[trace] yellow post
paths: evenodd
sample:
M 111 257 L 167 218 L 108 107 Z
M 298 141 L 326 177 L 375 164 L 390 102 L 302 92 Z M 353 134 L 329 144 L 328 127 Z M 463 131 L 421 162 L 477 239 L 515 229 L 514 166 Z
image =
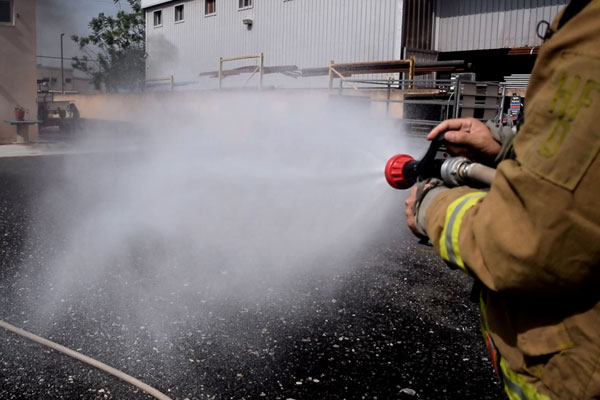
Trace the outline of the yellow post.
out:
M 334 61 L 332 60 L 330 61 L 329 70 L 329 90 L 332 90 L 333 86 L 333 71 Z
M 218 73 L 219 85 L 219 89 L 223 88 L 222 87 L 223 73 L 223 57 L 220 57 L 219 62 L 219 69 Z
M 413 84 L 415 73 L 415 67 L 416 59 L 414 55 L 410 57 L 409 62 L 409 78 L 411 82 L 410 83 L 409 88 L 411 89 L 413 88 Z
M 262 90 L 263 86 L 264 66 L 264 53 L 261 52 L 260 55 L 260 87 Z

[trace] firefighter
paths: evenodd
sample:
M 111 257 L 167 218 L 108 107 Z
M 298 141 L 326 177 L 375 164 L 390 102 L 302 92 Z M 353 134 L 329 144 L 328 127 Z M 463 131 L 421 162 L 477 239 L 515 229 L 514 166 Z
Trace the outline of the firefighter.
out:
M 434 181 L 426 181 L 413 188 L 406 202 L 408 223 L 415 233 L 428 236 L 443 259 L 450 265 L 461 269 L 475 279 L 481 310 L 482 331 L 495 368 L 510 399 L 600 399 L 600 201 L 600 16 L 600 0 L 571 2 L 555 20 L 539 53 L 526 98 L 525 122 L 510 146 L 506 135 L 498 134 L 502 129 L 471 119 L 448 120 L 429 133 L 428 140 L 442 134 L 456 149 L 469 149 L 488 161 L 512 152 L 514 158 L 500 161 L 495 179 L 488 192 L 465 187 L 449 189 Z

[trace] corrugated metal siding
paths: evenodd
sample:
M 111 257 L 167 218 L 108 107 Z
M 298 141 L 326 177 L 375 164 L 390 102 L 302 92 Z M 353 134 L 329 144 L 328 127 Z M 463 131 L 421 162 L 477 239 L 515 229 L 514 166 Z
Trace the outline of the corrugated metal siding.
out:
M 198 73 L 217 70 L 219 57 L 233 57 L 264 52 L 266 66 L 295 65 L 301 68 L 327 66 L 330 60 L 337 62 L 348 62 L 390 60 L 399 53 L 400 45 L 397 32 L 401 22 L 396 19 L 403 14 L 396 8 L 403 5 L 401 0 L 254 0 L 254 7 L 248 10 L 237 10 L 238 0 L 217 0 L 217 14 L 209 17 L 204 15 L 204 0 L 182 1 L 185 5 L 185 23 L 174 23 L 174 6 L 182 3 L 174 2 L 147 9 L 147 38 L 148 50 L 147 79 L 167 77 L 173 73 L 176 81 L 197 80 Z M 163 27 L 153 28 L 152 11 L 163 9 Z M 249 31 L 242 21 L 246 17 L 254 20 L 253 28 Z M 226 69 L 253 63 L 246 61 L 226 64 Z
M 434 43 L 434 19 L 437 0 L 405 0 L 404 31 L 404 38 L 405 48 L 413 50 L 432 50 Z
M 436 44 L 435 49 L 439 51 L 456 51 L 534 46 L 542 43 L 536 34 L 536 27 L 540 20 L 552 21 L 561 9 L 567 4 L 570 0 L 446 0 L 438 2 L 436 21 Z

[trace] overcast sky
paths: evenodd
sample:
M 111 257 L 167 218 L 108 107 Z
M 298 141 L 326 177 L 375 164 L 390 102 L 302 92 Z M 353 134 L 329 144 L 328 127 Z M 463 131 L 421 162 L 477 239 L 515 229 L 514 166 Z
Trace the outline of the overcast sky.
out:
M 119 10 L 119 6 L 115 5 L 113 0 L 37 0 L 37 55 L 60 57 L 60 33 L 66 33 L 63 40 L 65 58 L 70 58 L 78 55 L 78 46 L 70 39 L 71 35 L 83 36 L 90 33 L 88 26 L 90 20 L 101 12 L 113 15 Z M 37 58 L 38 64 L 53 66 L 60 66 L 60 60 Z M 70 67 L 70 61 L 65 61 L 65 68 Z

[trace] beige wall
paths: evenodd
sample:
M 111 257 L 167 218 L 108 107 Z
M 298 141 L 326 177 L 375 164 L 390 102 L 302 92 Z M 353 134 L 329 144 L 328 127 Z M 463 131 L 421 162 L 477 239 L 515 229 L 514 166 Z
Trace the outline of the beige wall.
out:
M 191 104 L 201 106 L 213 97 L 230 94 L 232 92 L 225 91 L 221 93 L 217 91 L 172 91 L 164 92 L 150 92 L 142 94 L 55 94 L 54 101 L 69 101 L 74 102 L 80 113 L 81 118 L 125 122 L 135 121 L 148 115 L 149 112 L 156 112 L 164 108 L 168 110 L 175 110 L 180 106 L 184 109 Z M 276 96 L 288 93 L 284 90 L 280 91 L 267 91 L 262 94 Z M 317 92 L 324 96 L 329 96 L 326 91 Z M 303 92 L 291 92 L 301 94 Z
M 14 24 L 0 24 L 0 143 L 8 143 L 17 141 L 16 128 L 5 123 L 5 119 L 14 119 L 14 105 L 20 105 L 28 110 L 25 119 L 30 120 L 35 120 L 37 116 L 36 95 L 36 31 L 35 0 L 14 0 Z M 30 135 L 37 136 L 37 129 L 34 125 L 30 130 Z
M 64 87 L 65 91 L 76 91 L 80 93 L 98 93 L 99 91 L 95 89 L 93 84 L 88 79 L 74 75 L 73 69 L 65 67 L 64 72 L 65 83 Z M 48 89 L 54 91 L 58 91 L 62 90 L 61 83 L 61 69 L 56 67 L 52 67 L 40 65 L 37 65 L 36 72 L 37 70 L 37 79 L 49 79 Z
M 37 65 L 36 70 L 36 76 L 38 80 L 43 79 L 49 79 L 48 89 L 56 91 L 57 90 L 61 90 L 61 70 L 60 68 Z M 64 85 L 65 91 L 73 91 L 73 70 L 65 68 L 64 70 L 65 86 Z
M 164 92 L 149 92 L 142 94 L 69 94 L 61 95 L 57 93 L 54 97 L 55 101 L 71 101 L 75 103 L 82 118 L 115 121 L 131 121 L 148 113 L 149 109 L 155 110 L 159 104 L 169 104 L 171 110 L 176 109 L 178 104 L 183 106 L 193 104 L 201 104 L 212 96 L 218 96 L 220 91 L 192 91 L 186 92 L 166 91 Z M 307 91 L 281 90 L 265 91 L 262 94 L 275 96 L 286 95 L 330 96 L 339 94 L 337 90 L 330 92 L 326 90 Z M 355 91 L 347 88 L 343 93 L 344 96 L 356 96 L 381 100 L 385 100 L 388 96 L 386 90 L 365 90 Z M 391 103 L 388 116 L 392 118 L 403 118 L 403 103 Z M 371 107 L 374 116 L 386 117 L 386 102 L 372 102 Z M 402 100 L 405 94 L 414 93 L 428 93 L 432 90 L 423 90 L 401 91 L 394 90 L 391 94 L 391 100 Z M 225 90 L 223 94 L 232 93 Z

